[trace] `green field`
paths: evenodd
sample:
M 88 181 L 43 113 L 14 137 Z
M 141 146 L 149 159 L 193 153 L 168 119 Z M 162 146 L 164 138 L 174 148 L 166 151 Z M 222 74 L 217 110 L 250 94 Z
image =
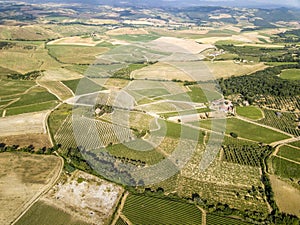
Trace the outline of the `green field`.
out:
M 298 149 L 288 146 L 285 145 L 285 146 L 280 147 L 280 151 L 276 154 L 279 156 L 281 156 L 288 159 L 295 161 L 300 162 L 300 149 Z
M 29 105 L 21 106 L 13 108 L 8 108 L 6 114 L 8 116 L 21 114 L 25 113 L 36 112 L 40 111 L 53 109 L 58 103 L 56 102 L 58 101 L 47 101 L 49 102 L 44 102 L 42 103 Z
M 298 141 L 290 143 L 290 145 L 300 148 L 300 141 Z
M 262 118 L 263 117 L 263 113 L 262 112 L 259 108 L 252 106 L 247 106 L 243 107 L 237 107 L 236 110 L 237 114 L 243 117 L 245 117 L 253 120 L 257 120 Z
M 127 225 L 127 224 L 123 219 L 119 217 L 115 224 L 116 225 Z
M 186 225 L 191 224 L 195 225 L 201 224 L 202 218 L 201 211 L 191 204 L 184 203 L 167 200 L 150 197 L 133 195 L 129 195 L 125 203 L 123 210 L 123 214 L 134 224 L 152 225 L 155 224 L 184 224 Z
M 300 69 L 289 69 L 287 70 L 283 70 L 281 74 L 280 75 L 281 78 L 283 79 L 296 80 L 300 80 Z
M 87 78 L 81 78 L 83 79 L 79 79 L 63 81 L 61 82 L 64 84 L 72 90 L 74 94 L 79 95 L 96 92 L 103 90 L 105 90 L 105 88 L 99 85 Z M 78 85 L 79 85 L 81 86 L 78 87 Z M 78 88 L 77 90 L 77 86 Z
M 12 95 L 16 95 L 20 94 L 24 92 L 29 88 L 33 86 L 34 86 L 35 82 L 33 81 L 27 81 L 21 80 L 23 81 L 17 80 L 1 79 L 0 82 L 1 89 L 0 90 L 0 99 L 3 99 L 3 97 Z
M 193 102 L 206 103 L 204 102 L 212 101 L 218 99 L 219 99 L 222 97 L 219 93 L 204 89 L 203 89 L 198 85 L 189 86 L 190 90 L 191 88 L 191 92 L 187 92 Z
M 300 169 L 300 165 L 277 157 L 273 157 L 269 160 L 271 160 L 272 166 L 275 174 L 285 178 L 292 178 L 299 179 L 300 177 L 300 172 L 299 174 Z
M 251 223 L 244 222 L 240 220 L 227 217 L 223 217 L 216 215 L 211 214 L 207 214 L 206 217 L 206 224 L 209 225 L 248 225 Z
M 72 225 L 89 225 L 86 222 L 77 220 L 72 217 L 72 215 L 68 214 L 63 211 L 46 204 L 40 201 L 38 201 L 22 216 L 20 220 L 17 221 L 16 225 L 55 225 L 53 224 L 60 225 L 65 225 L 63 224 Z
M 227 121 L 226 128 L 226 134 L 230 134 L 232 132 L 236 133 L 238 136 L 244 138 L 259 142 L 267 143 L 271 143 L 277 141 L 288 138 L 288 136 L 266 128 L 253 124 L 234 118 L 230 118 L 225 121 Z M 211 120 L 202 120 L 199 125 L 203 128 L 207 129 L 211 129 Z M 216 119 L 215 118 L 214 122 L 217 127 L 220 122 L 222 125 L 223 121 Z
M 166 118 L 175 116 L 184 115 L 188 115 L 196 113 L 201 113 L 208 112 L 212 111 L 208 108 L 200 108 L 198 109 L 191 110 L 179 111 L 177 113 L 177 111 L 166 113 L 161 113 L 160 115 Z
M 156 150 L 140 151 L 132 149 L 123 144 L 117 144 L 110 147 L 105 148 L 111 155 L 116 156 L 121 158 L 124 157 L 134 160 L 140 160 L 148 165 L 152 165 L 157 163 L 163 160 L 164 156 Z M 136 144 L 132 143 L 133 146 L 137 147 L 138 143 Z M 143 142 L 145 146 L 146 144 L 150 145 L 147 142 Z M 128 146 L 131 143 L 127 143 Z M 149 149 L 151 149 L 151 146 L 149 146 Z M 140 149 L 141 148 L 136 148 L 138 149 Z
M 123 34 L 125 35 L 120 35 L 114 36 L 112 37 L 120 40 L 123 40 L 133 42 L 148 42 L 156 39 L 160 37 L 160 36 L 153 34 L 141 34 L 133 35 Z
M 33 105 L 45 102 L 53 101 L 57 100 L 56 96 L 55 96 L 47 91 L 47 90 L 41 87 L 37 87 L 32 89 L 26 94 L 21 96 L 19 100 L 10 105 L 9 108 L 11 108 L 23 106 L 28 105 Z

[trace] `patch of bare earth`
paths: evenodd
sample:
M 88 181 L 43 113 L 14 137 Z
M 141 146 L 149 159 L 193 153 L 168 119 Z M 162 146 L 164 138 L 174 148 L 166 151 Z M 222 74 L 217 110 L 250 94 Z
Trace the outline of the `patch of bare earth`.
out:
M 281 180 L 277 177 L 274 175 L 270 175 L 270 178 L 273 191 L 274 191 L 276 203 L 281 211 L 286 213 L 293 214 L 299 217 L 300 217 L 300 191 L 294 187 L 290 184 Z
M 62 166 L 62 162 L 58 157 L 54 156 L 36 155 L 18 152 L 14 153 L 1 153 L 0 162 L 0 202 L 1 206 L 0 213 L 0 224 L 5 225 L 11 224 L 11 222 L 17 218 L 33 202 L 54 182 L 57 175 L 61 170 Z
M 106 181 L 94 176 L 81 171 L 76 171 L 71 175 L 65 177 L 47 193 L 47 195 L 43 197 L 43 201 L 68 213 L 74 218 L 84 221 L 91 225 L 106 224 L 109 222 L 121 197 L 123 190 L 123 188 L 115 184 Z
M 48 112 L 44 111 L 42 112 L 28 113 L 19 115 L 0 118 L 0 137 L 4 137 L 12 135 L 34 134 L 38 133 L 42 134 L 47 132 L 46 131 L 44 123 Z
M 118 29 L 114 29 L 106 32 L 107 35 L 135 35 L 144 34 L 148 34 L 148 31 L 144 30 L 146 29 L 140 28 L 141 29 L 137 28 L 116 28 Z

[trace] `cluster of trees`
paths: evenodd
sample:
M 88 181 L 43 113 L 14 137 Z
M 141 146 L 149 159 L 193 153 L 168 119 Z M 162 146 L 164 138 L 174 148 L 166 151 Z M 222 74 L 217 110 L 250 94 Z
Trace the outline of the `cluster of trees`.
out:
M 96 109 L 100 109 L 100 112 L 96 114 L 98 115 L 96 116 L 100 116 L 106 113 L 112 113 L 114 111 L 114 107 L 109 105 L 101 104 L 96 104 L 95 109 L 96 111 Z
M 37 149 L 32 145 L 27 146 L 23 147 L 21 147 L 18 145 L 7 145 L 4 143 L 0 143 L 0 153 L 5 152 L 17 152 L 15 151 L 21 152 L 25 152 L 39 154 L 44 154 L 49 155 L 56 151 L 60 148 L 60 145 L 54 145 L 54 146 L 49 148 L 45 147 L 44 147 Z
M 296 30 L 291 30 L 281 33 L 280 33 L 275 36 L 273 36 L 271 37 L 272 41 L 280 43 L 299 43 L 300 41 L 300 29 L 294 29 Z
M 9 79 L 18 80 L 33 80 L 37 79 L 40 75 L 41 77 L 42 72 L 44 72 L 44 70 L 40 71 L 34 71 L 23 74 L 11 74 L 7 75 L 8 80 Z
M 260 71 L 258 71 L 250 75 L 241 76 L 237 77 L 234 76 L 227 79 L 220 78 L 219 81 L 220 87 L 225 97 L 234 94 L 241 94 L 244 100 L 248 100 L 250 104 L 254 101 L 260 98 L 260 95 L 266 95 L 286 97 L 300 95 L 300 81 L 296 80 L 288 80 L 282 79 L 276 75 L 280 74 L 282 70 L 295 68 L 300 70 L 300 64 L 288 64 L 274 67 L 270 67 Z

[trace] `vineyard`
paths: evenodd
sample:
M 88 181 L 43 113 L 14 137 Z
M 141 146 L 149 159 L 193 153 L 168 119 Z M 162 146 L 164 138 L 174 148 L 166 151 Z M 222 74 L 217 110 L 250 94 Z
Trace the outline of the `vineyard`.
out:
M 279 156 L 295 161 L 300 162 L 300 149 L 297 149 L 287 145 L 283 145 L 285 146 L 280 147 L 280 151 L 276 154 Z
M 241 225 L 250 225 L 250 223 L 247 223 L 240 220 L 227 217 L 223 217 L 211 214 L 207 214 L 206 217 L 206 224 L 209 225 Z
M 269 153 L 272 151 L 271 147 L 267 146 L 249 145 L 224 145 L 222 146 L 223 154 L 222 160 L 229 162 L 236 163 L 243 165 L 254 166 L 259 167 L 260 165 L 261 160 L 264 155 Z
M 266 107 L 270 109 L 278 110 L 283 111 L 299 111 L 300 109 L 300 96 L 281 97 L 273 96 L 263 96 L 265 97 L 261 97 L 258 101 L 258 104 L 262 106 Z
M 167 200 L 150 197 L 134 195 L 130 195 L 127 199 L 123 210 L 123 214 L 134 224 L 150 224 L 148 225 L 157 224 L 201 224 L 202 220 L 202 215 L 201 211 L 191 204 L 184 203 Z
M 127 223 L 120 217 L 119 217 L 115 224 L 116 225 L 127 225 Z
M 285 132 L 289 133 L 295 136 L 300 136 L 300 129 L 298 128 L 297 127 L 299 122 L 300 114 L 300 113 L 280 112 L 271 110 L 263 109 L 262 109 L 264 113 L 265 117 L 257 122 L 259 122 L 268 126 L 271 126 L 284 131 Z
M 68 116 L 54 137 L 57 143 L 61 144 L 63 149 L 66 149 L 74 147 L 78 145 L 87 149 L 91 149 L 98 148 L 113 144 L 131 140 L 133 135 L 130 129 L 116 125 L 110 123 L 97 120 L 90 119 L 85 117 L 77 118 L 73 121 L 71 116 Z

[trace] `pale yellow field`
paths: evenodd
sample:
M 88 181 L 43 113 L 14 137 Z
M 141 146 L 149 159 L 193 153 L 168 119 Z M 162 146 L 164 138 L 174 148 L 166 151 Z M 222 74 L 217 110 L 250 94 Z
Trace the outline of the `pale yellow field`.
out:
M 259 39 L 259 38 L 263 38 L 264 39 L 268 42 L 270 42 L 270 38 L 259 34 L 259 32 L 246 32 L 248 33 L 243 33 L 236 35 L 229 36 L 211 37 L 201 38 L 196 40 L 198 41 L 205 44 L 214 44 L 218 41 L 233 41 L 249 43 L 262 43 Z
M 132 72 L 131 77 L 138 79 L 155 79 L 170 80 L 174 79 L 185 80 L 191 80 L 191 77 L 187 75 L 187 74 L 173 66 L 166 63 L 160 62 L 159 62 L 155 64 L 147 67 L 145 67 L 139 70 Z
M 255 72 L 256 71 L 261 70 L 267 67 L 264 63 L 254 63 L 256 64 L 248 63 L 250 64 L 243 63 L 237 64 L 232 61 L 213 61 L 215 62 L 208 61 L 203 62 L 205 63 L 215 77 L 215 78 L 219 78 L 224 77 L 224 78 L 229 77 L 234 75 L 237 76 L 244 75 Z
M 43 81 L 57 81 L 70 80 L 82 78 L 83 76 L 78 73 L 65 69 L 61 68 L 60 69 L 52 70 L 48 70 L 43 73 L 43 75 L 40 80 Z
M 0 224 L 5 225 L 11 224 L 11 222 L 15 219 L 36 199 L 54 183 L 60 172 L 63 165 L 62 160 L 55 156 L 36 155 L 18 152 L 20 153 L 1 153 L 0 162 L 0 201 L 1 205 L 0 216 Z
M 46 111 L 42 111 L 44 112 L 40 112 L 21 114 L 19 115 L 0 118 L 0 136 L 4 136 L 2 137 L 13 135 L 31 134 L 36 133 L 46 133 L 44 122 L 47 114 L 48 112 Z
M 141 29 L 135 28 L 118 28 L 116 29 L 110 30 L 105 33 L 108 35 L 123 35 L 127 34 L 132 35 L 144 34 L 148 34 L 148 31 L 144 30 L 146 29 L 140 28 Z
M 299 217 L 300 217 L 300 191 L 289 184 L 288 183 L 281 180 L 274 175 L 271 175 L 270 178 L 273 191 L 274 191 L 276 203 L 281 211 L 289 214 L 293 214 Z
M 49 56 L 47 52 L 44 48 L 42 44 L 35 49 L 31 49 L 29 50 L 24 48 L 20 46 L 17 46 L 9 49 L 1 50 L 0 51 L 0 66 L 2 66 L 21 73 L 24 73 L 36 70 L 39 70 L 52 69 L 60 67 L 60 63 L 59 63 Z
M 79 36 L 76 36 L 72 37 L 67 37 L 51 41 L 46 44 L 49 45 L 73 45 L 90 46 L 95 46 L 100 43 L 102 42 L 102 40 L 98 41 L 94 41 L 92 37 L 83 38 Z
M 177 38 L 171 37 L 162 37 L 150 42 L 151 47 L 158 50 L 162 50 L 169 52 L 176 53 L 176 52 L 193 54 L 197 54 L 207 49 L 211 48 L 215 48 L 216 47 L 210 44 L 198 44 L 195 40 Z

